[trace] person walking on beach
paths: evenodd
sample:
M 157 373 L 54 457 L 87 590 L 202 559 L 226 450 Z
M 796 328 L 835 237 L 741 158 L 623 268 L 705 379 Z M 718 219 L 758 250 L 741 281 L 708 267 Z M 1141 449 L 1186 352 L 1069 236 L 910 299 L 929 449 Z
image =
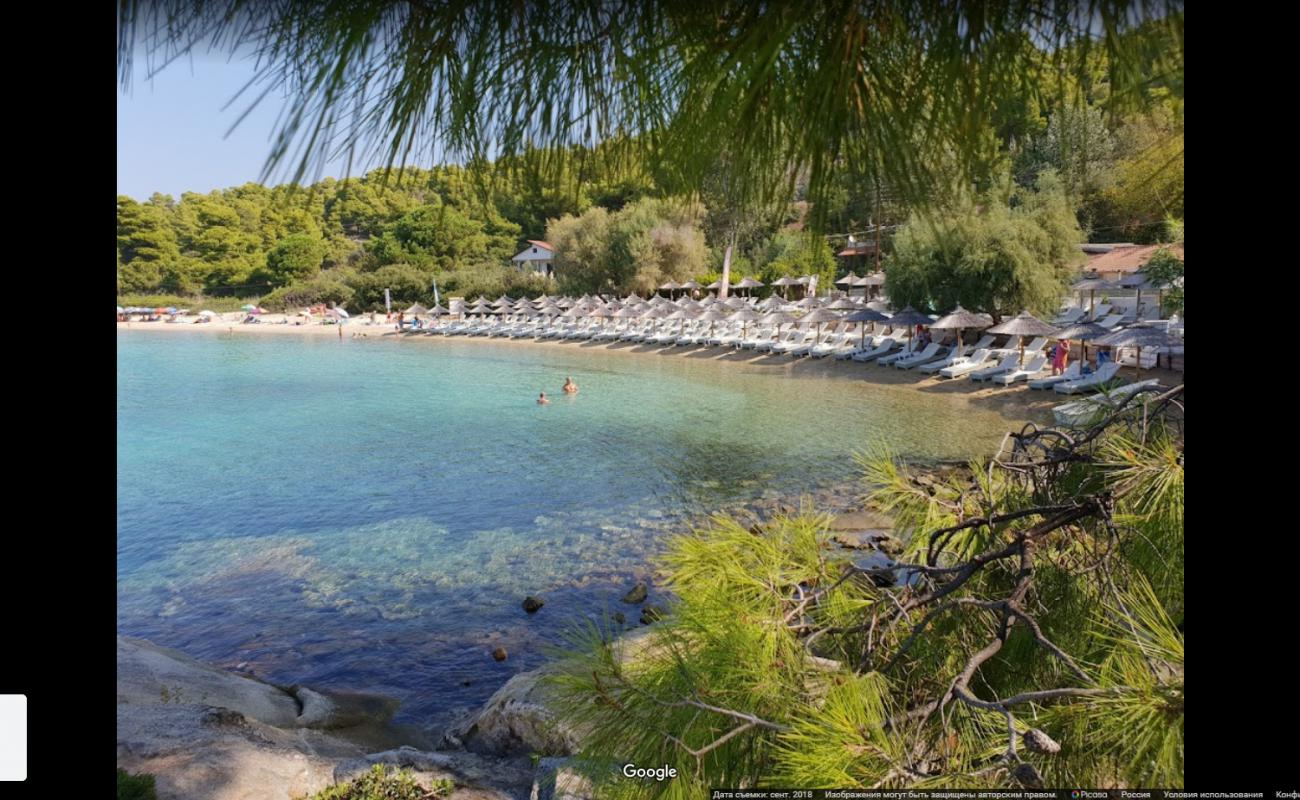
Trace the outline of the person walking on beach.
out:
M 566 377 L 566 381 L 563 387 L 563 392 L 567 394 L 576 394 L 579 390 L 577 384 L 573 382 L 572 377 Z
M 541 392 L 536 402 L 540 405 L 549 404 L 549 400 L 546 396 L 544 392 Z
M 342 324 L 338 324 L 338 337 L 341 341 L 343 338 Z
M 1069 346 L 1067 341 L 1063 340 L 1059 340 L 1054 350 L 1052 366 L 1052 375 L 1054 376 L 1063 374 L 1066 368 L 1068 357 Z

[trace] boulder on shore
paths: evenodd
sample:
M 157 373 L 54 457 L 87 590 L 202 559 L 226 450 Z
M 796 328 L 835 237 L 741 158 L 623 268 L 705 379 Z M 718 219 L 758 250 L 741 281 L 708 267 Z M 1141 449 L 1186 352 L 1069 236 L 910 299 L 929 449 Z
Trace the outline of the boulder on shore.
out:
M 290 690 L 202 663 L 183 654 L 142 641 L 119 636 L 117 648 L 117 766 L 130 772 L 154 774 L 158 800 L 293 800 L 325 789 L 350 773 L 347 765 L 411 761 L 419 779 L 423 763 L 428 779 L 447 778 L 455 782 L 452 800 L 523 800 L 532 786 L 532 771 L 527 764 L 460 754 L 423 753 L 408 747 L 392 758 L 388 751 L 367 755 L 373 744 L 388 741 L 375 749 L 396 747 L 397 734 L 378 722 L 391 716 L 396 702 L 379 696 L 297 688 Z

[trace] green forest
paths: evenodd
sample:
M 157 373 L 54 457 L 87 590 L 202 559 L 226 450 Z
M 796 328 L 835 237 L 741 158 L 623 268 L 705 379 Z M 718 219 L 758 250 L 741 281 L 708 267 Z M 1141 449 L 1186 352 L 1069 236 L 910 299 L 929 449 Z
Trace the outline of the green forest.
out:
M 1155 81 L 1144 102 L 1125 113 L 1109 112 L 1107 71 L 1102 54 L 1096 54 L 1093 79 L 1047 84 L 1013 107 L 999 107 L 982 134 L 993 145 L 980 182 L 937 184 L 923 198 L 851 163 L 844 164 L 818 202 L 808 192 L 808 170 L 774 176 L 781 191 L 762 202 L 738 201 L 725 159 L 691 192 L 637 148 L 615 140 L 594 148 L 534 149 L 492 162 L 372 171 L 361 177 L 268 187 L 254 182 L 202 195 L 118 197 L 118 302 L 145 304 L 207 302 L 218 308 L 248 298 L 274 310 L 315 303 L 336 303 L 354 311 L 381 310 L 386 287 L 396 303 L 432 303 L 434 282 L 443 295 L 651 292 L 666 280 L 711 282 L 721 275 L 725 250 L 732 245 L 731 280 L 749 275 L 767 282 L 784 275 L 817 274 L 822 288 L 844 272 L 873 269 L 867 258 L 835 259 L 850 233 L 868 241 L 880 224 L 886 269 L 897 264 L 891 294 L 922 306 L 970 292 L 944 291 L 924 262 L 947 269 L 968 262 L 976 274 L 1014 275 L 1016 288 L 1002 303 L 1045 310 L 1078 262 L 1079 241 L 1148 243 L 1180 238 L 1183 213 L 1183 126 L 1181 101 Z M 549 282 L 513 268 L 509 259 L 531 239 L 548 240 L 558 248 L 555 279 Z M 1003 261 L 1000 268 L 988 266 L 988 253 Z

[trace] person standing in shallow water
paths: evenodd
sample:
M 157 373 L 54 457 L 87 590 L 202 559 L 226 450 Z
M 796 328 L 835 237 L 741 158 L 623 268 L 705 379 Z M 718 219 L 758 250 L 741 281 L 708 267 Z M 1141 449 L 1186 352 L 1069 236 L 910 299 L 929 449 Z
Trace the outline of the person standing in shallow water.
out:
M 541 392 L 536 402 L 540 405 L 549 404 L 549 400 L 546 396 L 544 392 Z
M 578 388 L 577 384 L 573 382 L 572 378 L 566 376 L 566 381 L 563 387 L 563 392 L 567 394 L 574 394 L 578 393 Z

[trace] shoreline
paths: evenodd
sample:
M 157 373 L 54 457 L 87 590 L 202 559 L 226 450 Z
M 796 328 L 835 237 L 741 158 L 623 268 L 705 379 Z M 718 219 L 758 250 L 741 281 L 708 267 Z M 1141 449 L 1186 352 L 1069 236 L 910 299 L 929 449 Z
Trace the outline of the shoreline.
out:
M 450 337 L 396 332 L 391 324 L 380 322 L 372 325 L 358 319 L 343 325 L 340 344 L 357 342 L 357 338 L 433 346 L 444 342 L 490 348 L 546 347 L 556 352 L 598 351 L 603 354 L 687 358 L 737 366 L 780 377 L 850 380 L 887 387 L 911 386 L 918 391 L 944 395 L 953 400 L 980 405 L 1018 423 L 1029 422 L 1051 425 L 1051 408 L 1079 398 L 1051 392 L 1031 390 L 1023 383 L 1008 387 L 988 382 L 977 383 L 964 379 L 945 379 L 912 371 L 826 358 L 800 358 L 705 346 L 664 346 L 625 342 L 562 341 L 525 339 L 521 340 L 464 336 Z M 238 336 L 296 336 L 339 339 L 339 326 L 310 323 L 299 325 L 278 323 L 286 315 L 266 315 L 267 322 L 250 325 L 228 320 L 203 324 L 154 322 L 117 323 L 118 330 Z M 1159 379 L 1163 385 L 1174 386 L 1183 381 L 1183 372 L 1162 368 L 1141 370 L 1142 379 Z M 1134 369 L 1125 367 L 1120 374 L 1127 379 L 1134 378 Z

